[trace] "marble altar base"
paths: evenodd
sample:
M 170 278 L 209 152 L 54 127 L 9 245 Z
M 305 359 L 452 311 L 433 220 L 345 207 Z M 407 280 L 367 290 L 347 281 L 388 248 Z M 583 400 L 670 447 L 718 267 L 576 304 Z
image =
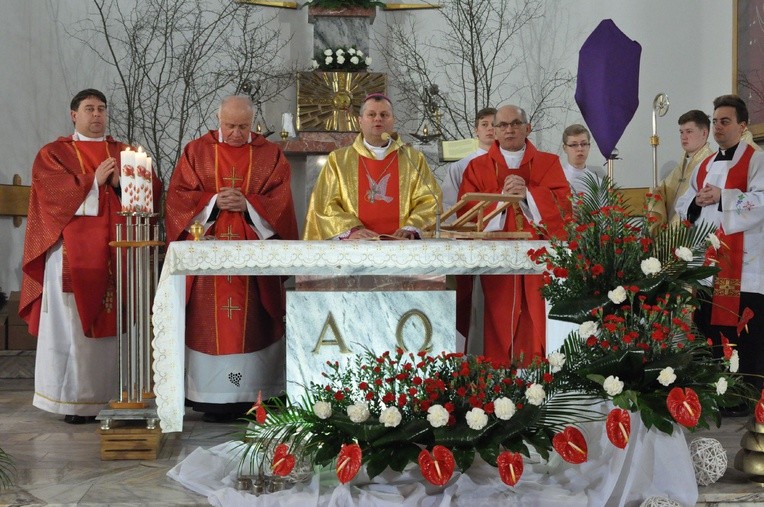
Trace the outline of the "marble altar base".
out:
M 286 330 L 287 340 L 287 395 L 294 400 L 300 399 L 310 382 L 322 383 L 326 380 L 321 376 L 327 361 L 348 362 L 366 349 L 378 354 L 400 347 L 411 352 L 426 350 L 433 354 L 459 350 L 455 334 L 455 291 L 328 292 L 308 291 L 287 292 Z

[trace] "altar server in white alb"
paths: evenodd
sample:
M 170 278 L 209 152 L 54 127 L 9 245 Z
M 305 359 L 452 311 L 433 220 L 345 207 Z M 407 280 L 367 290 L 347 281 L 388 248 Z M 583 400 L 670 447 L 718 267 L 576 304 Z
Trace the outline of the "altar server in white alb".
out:
M 707 158 L 694 170 L 690 179 L 690 188 L 677 201 L 676 212 L 693 223 L 710 222 L 720 227 L 718 235 L 722 243 L 717 253 L 721 271 L 715 277 L 713 287 L 713 301 L 704 302 L 696 313 L 695 319 L 701 331 L 718 346 L 723 335 L 737 345 L 740 361 L 740 373 L 764 375 L 764 258 L 764 154 L 741 140 L 749 118 L 747 107 L 744 101 L 735 95 L 725 95 L 714 99 L 713 134 L 720 150 Z M 738 336 L 736 327 L 746 307 L 753 311 L 753 317 Z M 762 386 L 762 378 L 749 376 L 748 380 L 759 390 Z M 719 355 L 722 347 L 715 347 Z
M 582 124 L 573 124 L 565 128 L 562 136 L 563 150 L 566 156 L 566 161 L 562 168 L 569 183 L 574 196 L 586 191 L 587 174 L 592 176 L 598 181 L 605 177 L 605 172 L 602 167 L 592 166 L 588 166 L 587 162 L 591 147 L 590 132 Z
M 448 166 L 441 186 L 443 198 L 443 210 L 446 211 L 453 207 L 456 203 L 459 189 L 462 181 L 464 172 L 470 161 L 479 156 L 486 154 L 495 140 L 493 122 L 496 113 L 496 109 L 491 107 L 486 107 L 476 113 L 475 122 L 475 132 L 478 142 L 478 148 L 473 152 Z M 453 221 L 457 218 L 454 216 L 449 218 L 449 221 Z

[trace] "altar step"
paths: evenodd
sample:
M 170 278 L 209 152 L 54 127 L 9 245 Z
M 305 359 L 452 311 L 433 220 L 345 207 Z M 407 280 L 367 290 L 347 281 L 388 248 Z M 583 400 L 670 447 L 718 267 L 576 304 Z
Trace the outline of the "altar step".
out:
M 35 350 L 0 350 L 0 379 L 30 379 L 34 378 L 35 354 Z

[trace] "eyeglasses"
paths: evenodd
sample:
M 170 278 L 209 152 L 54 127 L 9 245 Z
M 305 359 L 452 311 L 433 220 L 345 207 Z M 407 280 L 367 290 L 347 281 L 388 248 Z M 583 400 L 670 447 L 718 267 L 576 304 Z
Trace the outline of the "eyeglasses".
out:
M 503 122 L 497 124 L 493 124 L 493 128 L 501 130 L 506 130 L 509 128 L 515 129 L 527 123 L 519 120 L 515 120 L 509 123 Z
M 584 142 L 580 143 L 574 143 L 564 145 L 572 149 L 576 149 L 580 148 L 584 149 L 589 148 L 591 144 L 587 142 Z

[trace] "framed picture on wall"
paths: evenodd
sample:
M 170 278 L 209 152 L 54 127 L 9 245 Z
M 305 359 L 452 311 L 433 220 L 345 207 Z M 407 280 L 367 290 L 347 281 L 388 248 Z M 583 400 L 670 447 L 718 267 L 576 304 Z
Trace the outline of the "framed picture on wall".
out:
M 755 140 L 759 141 L 764 140 L 764 0 L 735 0 L 734 5 L 733 30 L 733 90 L 746 102 L 749 112 L 749 128 Z

